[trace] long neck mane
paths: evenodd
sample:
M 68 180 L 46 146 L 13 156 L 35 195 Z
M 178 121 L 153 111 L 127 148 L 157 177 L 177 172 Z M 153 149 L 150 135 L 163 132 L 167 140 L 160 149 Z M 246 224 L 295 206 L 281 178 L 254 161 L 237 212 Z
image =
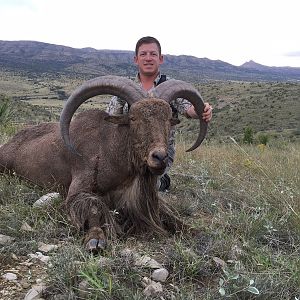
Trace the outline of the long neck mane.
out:
M 119 214 L 117 218 L 117 222 L 121 227 L 123 232 L 128 234 L 142 232 L 152 232 L 160 234 L 166 234 L 166 223 L 174 223 L 173 220 L 177 222 L 177 218 L 173 212 L 158 194 L 157 184 L 158 176 L 151 173 L 143 163 L 140 158 L 141 151 L 139 154 L 135 153 L 131 144 L 130 137 L 128 140 L 128 149 L 130 149 L 128 155 L 129 163 L 131 171 L 127 182 L 119 192 L 114 202 L 114 208 Z
M 128 187 L 126 187 L 119 203 L 120 206 L 121 216 L 123 220 L 121 221 L 124 232 L 130 233 L 133 232 L 140 232 L 151 231 L 159 233 L 165 233 L 161 219 L 160 213 L 161 205 L 161 200 L 157 191 L 157 177 L 148 171 L 142 174 L 136 174 L 131 183 Z

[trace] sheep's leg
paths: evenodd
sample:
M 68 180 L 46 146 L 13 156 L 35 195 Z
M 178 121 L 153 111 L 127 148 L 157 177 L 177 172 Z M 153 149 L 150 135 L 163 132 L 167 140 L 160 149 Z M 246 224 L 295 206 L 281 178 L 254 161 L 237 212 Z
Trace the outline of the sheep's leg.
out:
M 85 236 L 84 240 L 84 244 L 87 251 L 95 254 L 99 252 L 100 251 L 105 249 L 107 244 L 105 235 L 103 230 L 99 227 L 94 227 L 90 228 Z
M 78 194 L 72 195 L 67 197 L 65 201 L 65 206 L 67 210 L 71 222 L 80 230 L 84 232 L 84 238 L 83 242 L 87 250 L 91 252 L 96 252 L 104 248 L 106 244 L 106 237 L 102 228 L 103 222 L 101 225 L 101 215 L 102 213 L 98 207 L 99 202 L 96 196 L 89 193 L 79 192 Z
M 108 235 L 110 237 L 116 234 L 115 228 L 116 228 L 114 220 L 105 202 L 105 198 L 91 193 L 87 190 L 93 190 L 89 186 L 87 180 L 81 181 L 76 180 L 72 182 L 67 196 L 65 200 L 65 207 L 72 223 L 79 229 L 83 230 L 85 233 L 84 240 L 84 244 L 87 250 L 91 252 L 97 252 L 103 250 L 107 243 L 106 239 Z

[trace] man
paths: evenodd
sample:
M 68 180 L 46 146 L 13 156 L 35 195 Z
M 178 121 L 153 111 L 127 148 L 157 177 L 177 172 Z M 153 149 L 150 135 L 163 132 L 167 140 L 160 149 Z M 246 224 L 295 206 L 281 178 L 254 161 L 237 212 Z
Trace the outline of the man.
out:
M 160 65 L 163 64 L 164 58 L 161 52 L 161 46 L 158 40 L 153 37 L 148 36 L 140 38 L 136 44 L 134 62 L 137 65 L 138 71 L 135 81 L 140 84 L 145 91 L 150 91 L 156 87 L 159 84 L 167 79 L 165 75 L 160 74 Z M 175 154 L 175 128 L 171 128 L 168 152 L 169 159 L 168 166 L 164 175 L 161 176 L 159 190 L 164 191 L 168 190 L 170 185 L 170 178 L 167 173 L 173 162 Z M 174 117 L 179 113 L 189 118 L 198 118 L 193 105 L 185 99 L 179 98 L 171 102 L 171 106 Z M 115 96 L 110 101 L 107 111 L 110 114 L 122 114 L 128 112 L 128 105 L 125 100 L 123 100 Z M 212 119 L 212 106 L 205 102 L 204 112 L 202 116 L 205 121 L 208 122 Z

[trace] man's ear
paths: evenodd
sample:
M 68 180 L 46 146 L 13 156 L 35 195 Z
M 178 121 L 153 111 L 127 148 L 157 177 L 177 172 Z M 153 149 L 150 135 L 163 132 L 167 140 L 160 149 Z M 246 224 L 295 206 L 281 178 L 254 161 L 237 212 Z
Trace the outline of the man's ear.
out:
M 122 125 L 128 125 L 129 123 L 129 119 L 128 114 L 123 114 L 125 115 L 108 115 L 104 117 L 104 120 L 115 124 Z
M 180 120 L 177 118 L 172 117 L 171 120 L 171 126 L 172 126 L 176 125 L 180 123 Z
M 161 54 L 159 58 L 160 64 L 163 64 L 164 62 L 164 56 L 162 55 Z

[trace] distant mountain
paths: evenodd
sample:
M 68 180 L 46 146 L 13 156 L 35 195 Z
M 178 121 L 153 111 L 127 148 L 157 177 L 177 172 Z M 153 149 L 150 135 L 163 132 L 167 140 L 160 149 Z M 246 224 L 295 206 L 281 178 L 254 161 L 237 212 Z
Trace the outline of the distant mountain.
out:
M 247 62 L 242 65 L 241 66 L 241 67 L 250 69 L 254 69 L 262 71 L 269 69 L 270 67 L 260 64 L 257 63 L 252 60 L 251 60 Z
M 276 74 L 280 76 L 280 75 L 284 77 L 284 76 L 288 76 L 293 78 L 298 81 L 300 81 L 299 72 L 300 68 L 286 67 L 272 67 L 259 64 L 251 60 L 241 65 L 241 67 L 249 70 L 250 69 L 262 72 L 270 72 L 275 75 Z
M 59 74 L 64 74 L 71 76 L 89 78 L 108 74 L 124 76 L 134 76 L 136 72 L 136 68 L 132 62 L 134 54 L 134 51 L 110 50 L 98 50 L 91 48 L 78 49 L 64 46 L 32 41 L 0 41 L 0 69 L 10 71 L 20 72 L 32 76 L 38 76 L 44 73 L 52 75 Z M 300 68 L 282 67 L 270 67 L 261 65 L 251 61 L 247 62 L 241 66 L 235 66 L 219 60 L 211 60 L 207 58 L 200 58 L 184 55 L 177 56 L 171 55 L 165 55 L 165 62 L 162 69 L 163 72 L 175 78 L 195 82 L 214 80 L 233 80 L 256 81 L 300 81 Z

